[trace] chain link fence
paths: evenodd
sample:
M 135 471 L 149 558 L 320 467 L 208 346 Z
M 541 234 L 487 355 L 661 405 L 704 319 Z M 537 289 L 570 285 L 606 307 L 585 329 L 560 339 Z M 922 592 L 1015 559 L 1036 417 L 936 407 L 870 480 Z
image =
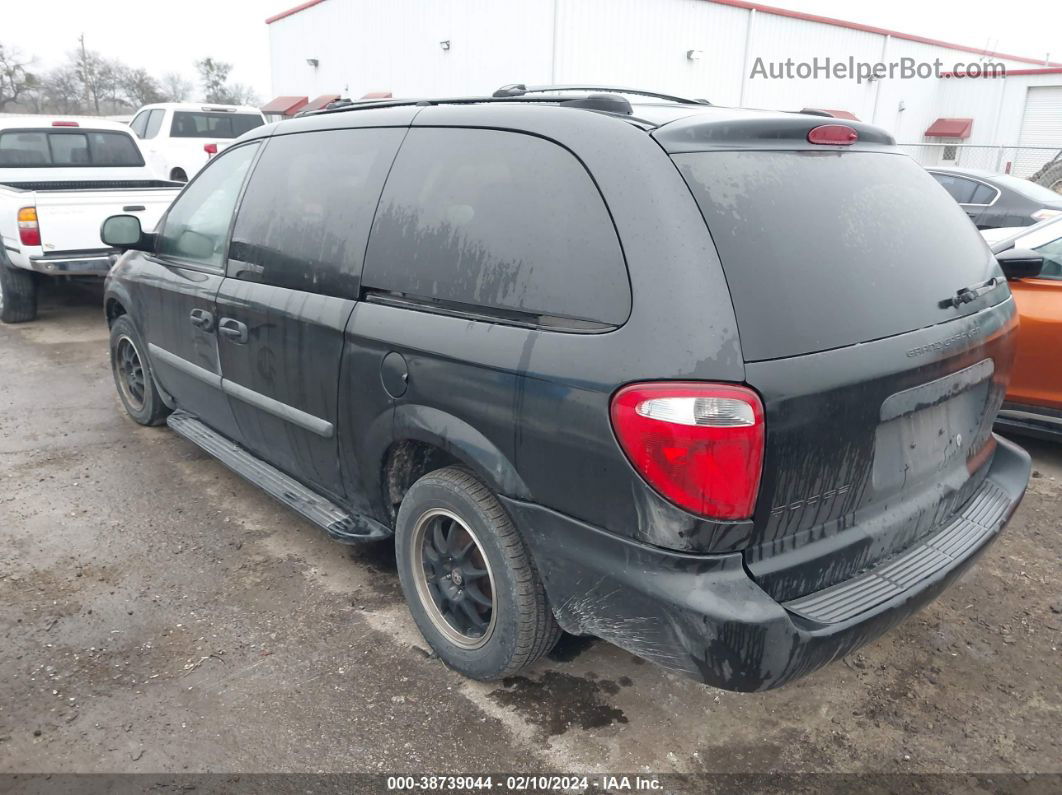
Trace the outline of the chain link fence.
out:
M 919 144 L 900 144 L 900 148 L 923 166 L 951 166 L 984 170 L 997 173 L 1008 173 L 1018 177 L 1039 181 L 1055 170 L 1055 164 L 1062 164 L 1062 150 L 1058 147 L 1034 147 L 923 143 Z

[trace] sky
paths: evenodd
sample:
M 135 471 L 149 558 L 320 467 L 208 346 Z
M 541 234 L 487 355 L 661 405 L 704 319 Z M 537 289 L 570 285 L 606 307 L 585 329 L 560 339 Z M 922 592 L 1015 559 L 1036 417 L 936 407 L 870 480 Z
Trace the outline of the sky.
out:
M 158 75 L 173 71 L 195 80 L 194 61 L 208 55 L 234 64 L 230 80 L 250 85 L 264 102 L 271 98 L 268 37 L 265 18 L 299 4 L 301 0 L 56 0 L 5 1 L 0 43 L 20 49 L 42 72 L 61 63 L 83 32 L 88 47 Z M 771 0 L 770 5 L 877 26 L 1013 55 L 1042 58 L 1050 51 L 1052 60 L 1062 62 L 1062 3 L 1057 0 L 1008 0 L 1004 3 L 969 0 L 961 4 L 928 0 L 892 0 L 886 3 L 862 3 L 849 0 Z M 427 2 L 461 2 L 465 0 L 422 0 Z

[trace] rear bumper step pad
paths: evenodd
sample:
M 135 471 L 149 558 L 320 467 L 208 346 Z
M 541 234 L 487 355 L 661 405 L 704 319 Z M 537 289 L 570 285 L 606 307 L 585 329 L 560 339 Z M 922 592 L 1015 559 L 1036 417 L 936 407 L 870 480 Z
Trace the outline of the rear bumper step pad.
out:
M 1005 520 L 1012 501 L 1001 487 L 987 479 L 958 517 L 933 536 L 868 572 L 830 587 L 784 603 L 783 607 L 790 612 L 823 624 L 844 622 L 893 598 L 970 554 L 996 532 Z
M 235 472 L 253 483 L 282 503 L 323 529 L 337 540 L 348 543 L 378 540 L 390 537 L 391 531 L 383 525 L 367 517 L 351 514 L 208 427 L 187 412 L 176 411 L 167 418 L 167 424 L 174 432 L 198 446 Z

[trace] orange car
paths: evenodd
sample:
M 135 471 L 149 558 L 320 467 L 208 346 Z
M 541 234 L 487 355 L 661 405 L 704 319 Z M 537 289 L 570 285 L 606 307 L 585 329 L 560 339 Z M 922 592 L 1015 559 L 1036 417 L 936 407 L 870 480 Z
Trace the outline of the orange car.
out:
M 1062 440 L 1062 217 L 1056 217 L 1032 226 L 1014 230 L 987 230 L 985 234 L 994 253 L 1002 259 L 1020 260 L 1028 253 L 1028 272 L 1037 271 L 1032 259 L 1038 256 L 1043 261 L 1035 276 L 1027 276 L 1010 280 L 1010 287 L 1019 310 L 1020 324 L 1016 357 L 1006 398 L 997 420 L 998 428 Z

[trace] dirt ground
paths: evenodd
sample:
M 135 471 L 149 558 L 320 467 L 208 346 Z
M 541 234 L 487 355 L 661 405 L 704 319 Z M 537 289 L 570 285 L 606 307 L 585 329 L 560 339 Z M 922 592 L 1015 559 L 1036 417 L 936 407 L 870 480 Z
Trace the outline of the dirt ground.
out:
M 1062 537 L 1062 447 L 1025 439 L 1036 470 L 1028 494 L 1006 533 L 957 586 L 898 629 L 844 660 L 776 692 L 745 695 L 715 690 L 676 676 L 602 642 L 569 637 L 527 676 L 489 685 L 467 681 L 430 657 L 403 604 L 392 555 L 386 547 L 351 548 L 337 544 L 165 428 L 139 428 L 122 413 L 112 385 L 98 289 L 50 289 L 38 322 L 0 329 L 0 772 L 514 771 L 699 773 L 709 771 L 1062 772 Z

